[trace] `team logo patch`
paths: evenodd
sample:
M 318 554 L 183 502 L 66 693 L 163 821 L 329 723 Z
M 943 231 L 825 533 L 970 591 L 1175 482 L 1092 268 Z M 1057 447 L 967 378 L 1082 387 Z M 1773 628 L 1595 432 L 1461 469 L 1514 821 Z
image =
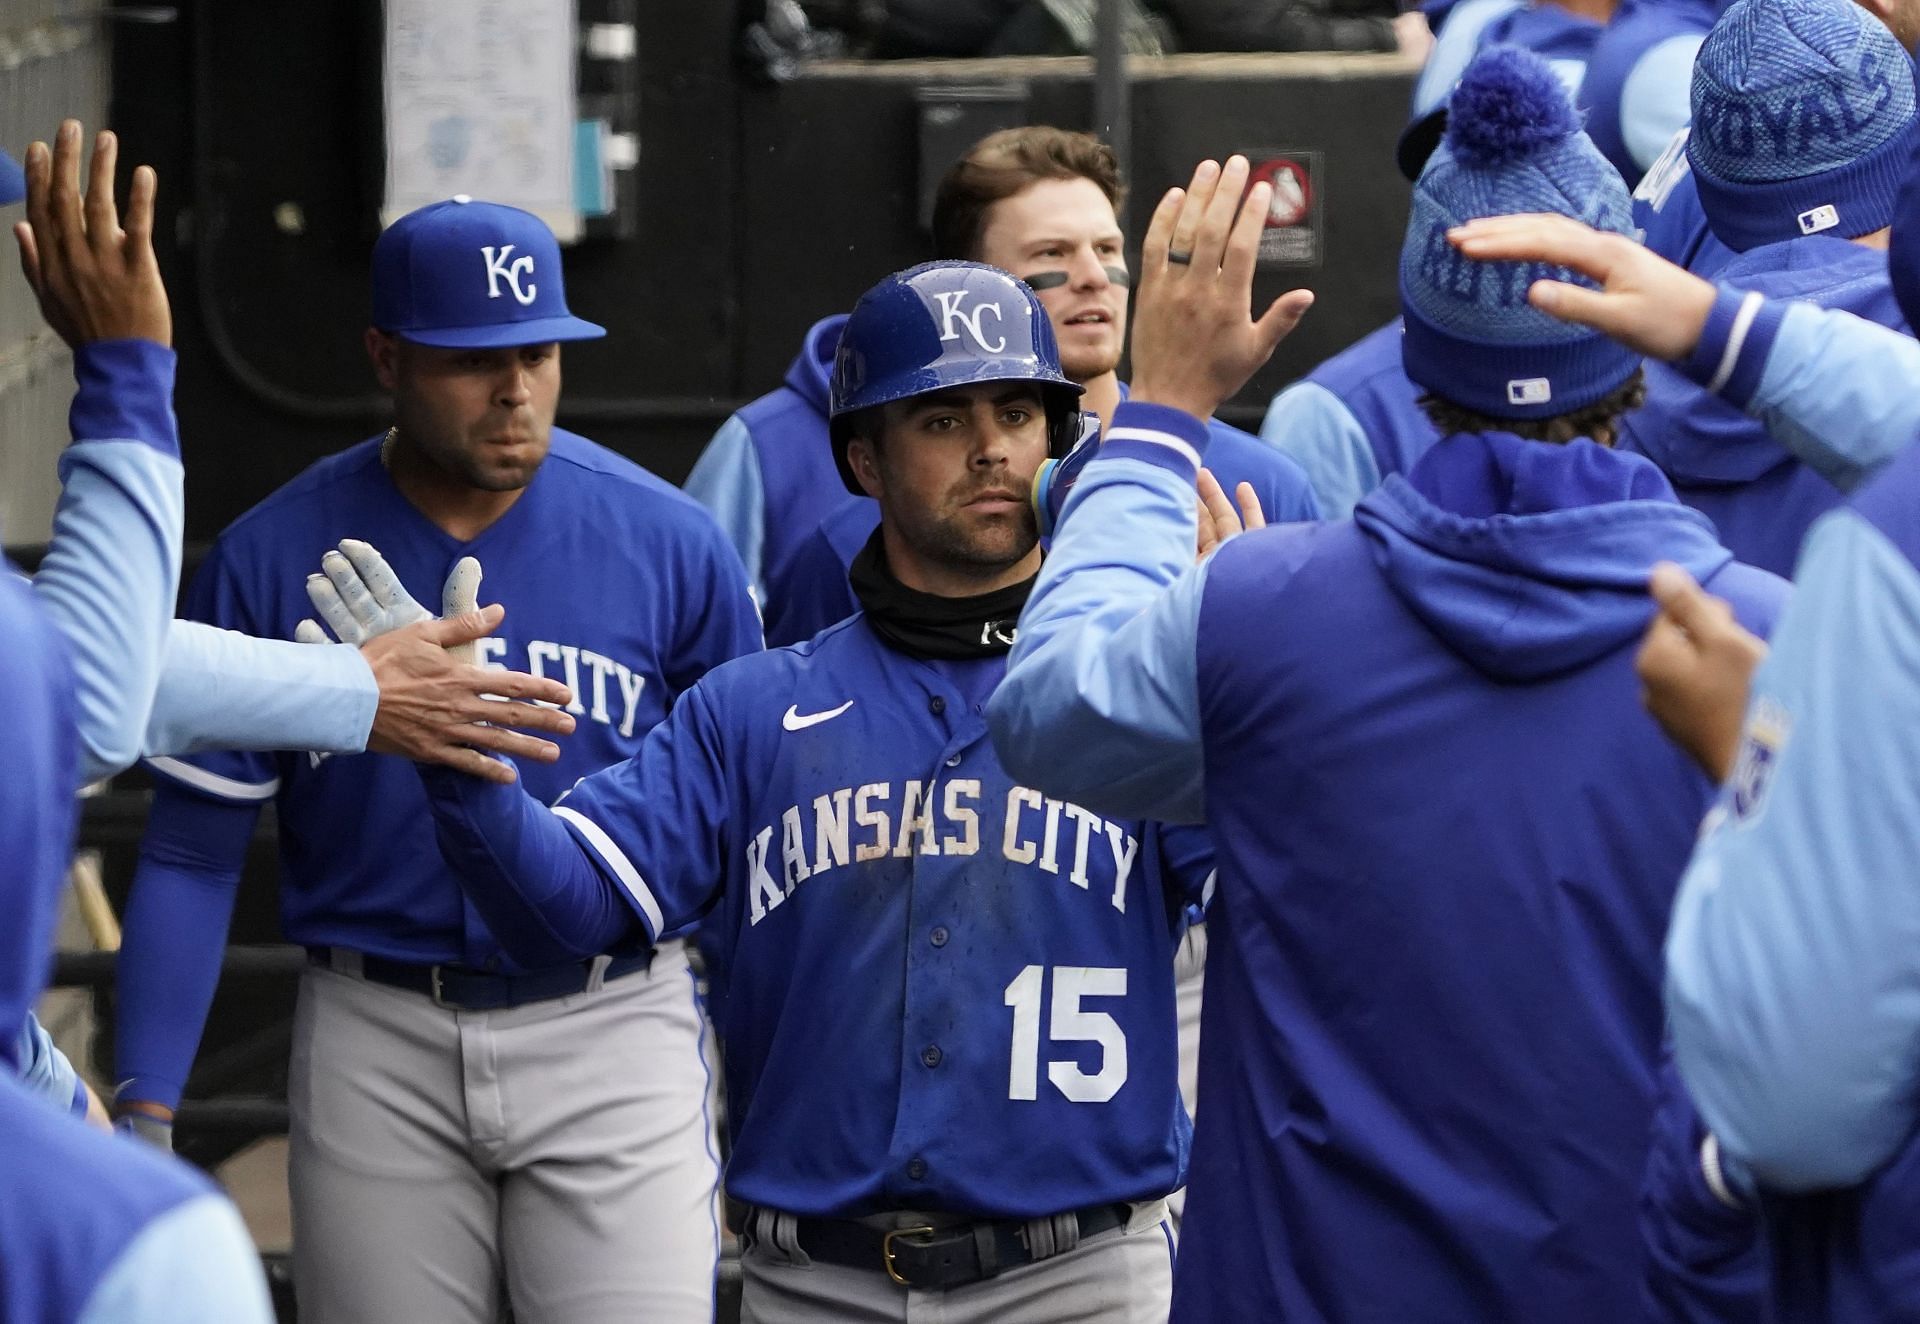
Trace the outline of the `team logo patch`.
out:
M 1519 405 L 1536 405 L 1550 402 L 1552 395 L 1550 380 L 1543 377 L 1510 380 L 1507 384 L 1507 397 L 1510 404 Z
M 1791 717 L 1775 699 L 1763 697 L 1756 705 L 1743 732 L 1742 742 L 1728 786 L 1732 818 L 1736 822 L 1750 821 L 1761 812 L 1791 728 Z
M 1839 220 L 1836 208 L 1829 204 L 1810 209 L 1799 214 L 1797 218 L 1798 225 L 1803 235 L 1810 235 L 1837 227 Z
M 524 254 L 516 258 L 511 257 L 517 245 L 507 244 L 497 250 L 492 246 L 483 246 L 481 251 L 488 281 L 488 298 L 493 299 L 502 297 L 501 283 L 505 283 L 513 298 L 522 306 L 531 305 L 537 296 L 538 287 L 532 280 L 535 264 L 533 256 Z

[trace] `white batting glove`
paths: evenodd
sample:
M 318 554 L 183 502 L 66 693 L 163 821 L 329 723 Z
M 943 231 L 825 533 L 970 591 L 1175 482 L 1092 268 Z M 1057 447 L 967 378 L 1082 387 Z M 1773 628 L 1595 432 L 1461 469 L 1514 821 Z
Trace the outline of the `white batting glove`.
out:
M 378 636 L 434 617 L 404 587 L 384 557 L 369 543 L 348 539 L 322 557 L 322 573 L 307 577 L 307 595 L 333 636 L 312 619 L 300 620 L 295 629 L 296 641 L 323 645 L 337 640 L 358 646 Z M 476 610 L 482 570 L 477 558 L 463 557 L 454 567 L 443 587 L 442 614 L 452 616 Z M 476 644 L 464 644 L 449 650 L 459 662 L 474 664 L 477 653 Z

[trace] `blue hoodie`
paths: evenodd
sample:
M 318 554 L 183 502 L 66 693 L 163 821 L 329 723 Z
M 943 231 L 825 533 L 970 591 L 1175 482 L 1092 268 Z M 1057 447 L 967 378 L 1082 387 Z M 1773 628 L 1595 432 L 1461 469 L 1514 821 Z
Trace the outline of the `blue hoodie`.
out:
M 849 493 L 837 472 L 829 441 L 829 377 L 846 315 L 840 313 L 813 324 L 779 388 L 744 406 L 721 426 L 689 475 L 683 489 L 713 514 L 744 562 L 770 636 L 785 632 L 783 624 L 794 590 L 794 557 L 824 519 L 849 507 L 877 512 L 869 498 Z
M 1806 532 L 1818 517 L 1844 501 L 1841 492 L 1793 456 L 1751 415 L 1705 390 L 1666 364 L 1647 364 L 1648 402 L 1623 420 L 1620 449 L 1650 457 L 1671 480 L 1679 499 L 1710 517 L 1724 543 L 1739 560 L 1790 576 Z M 1890 287 L 1886 253 L 1841 239 L 1817 235 L 1764 246 L 1734 256 L 1718 278 L 1731 286 L 1845 311 L 1899 331 L 1908 330 Z
M 1677 560 L 1764 635 L 1786 588 L 1777 578 L 1734 563 L 1703 517 L 1677 504 L 1654 466 L 1583 441 L 1562 447 L 1491 435 L 1450 437 L 1362 502 L 1352 522 L 1264 531 L 1230 541 L 1209 564 L 1195 637 L 1208 821 L 1220 853 L 1201 1063 L 1201 1109 L 1172 1315 L 1177 1324 L 1230 1319 L 1328 1322 L 1529 1320 L 1607 1324 L 1638 1317 L 1641 1277 L 1634 1203 L 1645 1160 L 1661 1031 L 1660 946 L 1672 893 L 1713 788 L 1641 710 L 1631 660 L 1652 612 L 1645 579 L 1656 560 Z
M 71 1324 L 162 1324 L 166 1321 L 266 1321 L 268 1305 L 250 1245 L 234 1212 L 205 1179 L 182 1164 L 130 1140 L 105 1135 L 62 1113 L 16 1082 L 10 1060 L 0 1072 L 0 1320 Z M 80 758 L 74 678 L 67 648 L 11 563 L 0 568 L 0 638 L 5 640 L 15 710 L 9 720 L 6 776 L 0 780 L 0 885 L 8 921 L 0 930 L 0 1025 L 18 1027 L 44 986 L 61 889 L 75 836 Z M 17 1037 L 0 1034 L 0 1056 L 10 1056 Z

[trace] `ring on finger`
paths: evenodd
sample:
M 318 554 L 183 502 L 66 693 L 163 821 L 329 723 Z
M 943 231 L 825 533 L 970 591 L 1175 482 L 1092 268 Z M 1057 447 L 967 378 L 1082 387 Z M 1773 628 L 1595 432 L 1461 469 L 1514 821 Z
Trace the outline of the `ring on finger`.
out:
M 1179 250 L 1170 248 L 1167 254 L 1168 263 L 1174 265 L 1191 265 L 1193 255 L 1191 250 Z

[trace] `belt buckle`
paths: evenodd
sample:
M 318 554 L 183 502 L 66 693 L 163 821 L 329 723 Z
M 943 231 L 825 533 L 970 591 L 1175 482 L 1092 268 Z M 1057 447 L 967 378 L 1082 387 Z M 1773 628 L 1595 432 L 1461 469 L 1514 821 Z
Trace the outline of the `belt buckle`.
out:
M 894 1264 L 894 1243 L 896 1239 L 908 1237 L 924 1237 L 929 1240 L 918 1244 L 929 1245 L 936 1230 L 929 1225 L 891 1230 L 885 1233 L 882 1241 L 883 1265 L 888 1276 L 896 1284 L 910 1288 L 915 1285 L 897 1271 Z
M 441 972 L 442 968 L 438 963 L 429 968 L 430 982 L 430 994 L 431 1000 L 435 1006 L 445 1009 L 452 1009 L 443 998 L 442 976 Z

